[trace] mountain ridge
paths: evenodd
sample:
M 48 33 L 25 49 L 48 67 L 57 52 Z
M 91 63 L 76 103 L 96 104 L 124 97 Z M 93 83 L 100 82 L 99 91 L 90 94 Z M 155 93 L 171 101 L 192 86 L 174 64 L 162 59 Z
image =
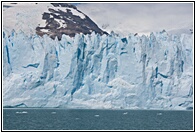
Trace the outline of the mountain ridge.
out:
M 3 5 L 4 9 L 4 28 L 9 30 L 10 31 L 13 29 L 23 30 L 21 31 L 26 32 L 30 29 L 33 31 L 31 33 L 37 32 L 35 33 L 42 37 L 45 34 L 49 35 L 54 40 L 56 36 L 60 41 L 62 34 L 70 35 L 68 36 L 73 37 L 77 34 L 91 34 L 93 31 L 101 35 L 105 34 L 107 35 L 108 33 L 100 29 L 89 17 L 79 10 L 78 11 L 77 7 L 69 3 L 49 3 L 45 4 L 41 3 L 29 3 L 25 4 L 17 3 L 8 3 Z M 13 18 L 16 16 L 16 19 Z M 29 23 L 28 19 L 30 19 Z

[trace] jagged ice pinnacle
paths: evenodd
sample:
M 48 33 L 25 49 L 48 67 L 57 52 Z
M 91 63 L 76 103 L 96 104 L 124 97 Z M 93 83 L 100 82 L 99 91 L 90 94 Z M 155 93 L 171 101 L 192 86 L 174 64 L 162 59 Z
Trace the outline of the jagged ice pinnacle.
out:
M 82 108 L 100 108 L 117 109 L 121 108 L 130 109 L 185 109 L 193 107 L 193 48 L 192 35 L 183 34 L 179 36 L 173 35 L 169 35 L 165 32 L 151 33 L 149 37 L 144 36 L 134 36 L 134 34 L 124 37 L 114 35 L 102 36 L 94 33 L 87 35 L 78 34 L 72 38 L 63 34 L 61 41 L 57 39 L 53 40 L 46 35 L 40 37 L 37 35 L 27 36 L 22 32 L 17 33 L 13 31 L 9 37 L 4 31 L 3 36 L 3 106 L 9 106 L 20 107 L 24 106 L 29 107 L 49 107 Z

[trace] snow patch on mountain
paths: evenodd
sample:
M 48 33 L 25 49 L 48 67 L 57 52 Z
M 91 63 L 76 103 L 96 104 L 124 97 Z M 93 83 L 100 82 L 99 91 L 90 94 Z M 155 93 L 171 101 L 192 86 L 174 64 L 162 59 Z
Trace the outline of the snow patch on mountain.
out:
M 76 10 L 72 9 L 73 8 L 69 8 L 68 7 L 69 11 L 70 9 L 73 14 L 74 15 L 78 16 L 83 19 L 86 17 L 81 13 Z
M 90 18 L 80 11 L 73 5 L 69 3 L 15 3 L 17 4 L 9 3 L 4 3 L 3 8 L 4 6 L 3 13 L 3 23 L 4 31 L 8 33 L 10 35 L 13 29 L 17 32 L 23 31 L 26 35 L 34 35 L 35 33 L 41 36 L 45 34 L 49 35 L 52 39 L 55 39 L 56 37 L 60 40 L 63 34 L 70 35 L 68 36 L 74 37 L 76 33 L 89 34 L 91 34 L 93 30 L 95 33 L 104 34 L 108 34 L 100 29 Z
M 47 11 L 49 6 L 52 6 L 48 3 L 43 4 L 39 3 L 38 4 L 34 3 L 31 3 L 27 2 L 29 3 L 20 3 L 14 4 L 8 3 L 4 3 L 4 5 L 8 5 L 12 7 L 10 8 L 8 8 L 3 11 L 3 29 L 9 33 L 14 29 L 18 33 L 21 29 L 25 34 L 30 35 L 35 34 L 35 29 L 38 25 L 41 26 L 45 26 L 46 22 L 42 19 L 42 15 L 44 11 Z

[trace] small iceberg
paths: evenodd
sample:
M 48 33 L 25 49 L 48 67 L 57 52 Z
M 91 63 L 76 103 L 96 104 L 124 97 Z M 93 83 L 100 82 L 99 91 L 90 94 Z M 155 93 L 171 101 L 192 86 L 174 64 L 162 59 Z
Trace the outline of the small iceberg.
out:
M 123 115 L 127 115 L 128 113 L 129 112 L 124 112 Z
M 95 117 L 99 117 L 99 115 L 95 115 Z
M 27 114 L 29 112 L 25 111 L 21 111 L 23 112 L 16 112 L 16 114 Z
M 29 113 L 26 111 L 22 111 L 22 115 L 23 114 Z
M 74 119 L 79 120 L 81 118 L 76 118 Z
M 56 112 L 51 112 L 51 114 L 56 114 Z
M 162 113 L 157 113 L 157 115 L 162 115 Z

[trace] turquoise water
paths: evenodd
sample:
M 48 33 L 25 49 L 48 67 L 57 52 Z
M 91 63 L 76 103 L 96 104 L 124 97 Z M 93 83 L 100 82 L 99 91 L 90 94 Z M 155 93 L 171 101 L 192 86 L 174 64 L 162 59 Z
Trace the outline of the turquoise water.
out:
M 193 111 L 178 111 L 144 110 L 98 110 L 76 109 L 27 109 L 24 108 L 20 109 L 3 109 L 3 130 L 193 130 Z

